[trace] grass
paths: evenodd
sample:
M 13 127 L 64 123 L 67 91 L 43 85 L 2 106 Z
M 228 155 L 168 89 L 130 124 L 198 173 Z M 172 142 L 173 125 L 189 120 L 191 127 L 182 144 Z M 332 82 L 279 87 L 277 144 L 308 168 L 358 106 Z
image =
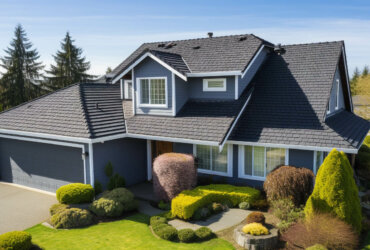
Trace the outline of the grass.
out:
M 96 225 L 81 229 L 61 230 L 57 230 L 46 227 L 40 224 L 26 230 L 32 235 L 32 242 L 43 249 L 130 249 L 217 249 L 234 249 L 230 243 L 222 239 L 216 238 L 206 242 L 185 244 L 186 243 L 175 243 L 156 238 L 151 232 L 148 226 L 149 216 L 138 213 L 134 215 L 118 221 L 104 223 L 100 223 Z

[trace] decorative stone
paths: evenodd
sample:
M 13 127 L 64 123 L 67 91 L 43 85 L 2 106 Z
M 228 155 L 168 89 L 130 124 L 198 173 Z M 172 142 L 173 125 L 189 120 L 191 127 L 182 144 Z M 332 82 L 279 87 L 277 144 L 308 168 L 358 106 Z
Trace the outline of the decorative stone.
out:
M 234 229 L 234 239 L 237 243 L 239 245 L 245 248 L 245 249 L 254 250 L 271 250 L 276 249 L 276 246 L 278 242 L 278 229 L 274 228 L 269 229 L 270 234 L 266 235 L 254 236 L 255 235 L 245 234 L 242 230 L 242 229 L 244 225 L 241 225 Z

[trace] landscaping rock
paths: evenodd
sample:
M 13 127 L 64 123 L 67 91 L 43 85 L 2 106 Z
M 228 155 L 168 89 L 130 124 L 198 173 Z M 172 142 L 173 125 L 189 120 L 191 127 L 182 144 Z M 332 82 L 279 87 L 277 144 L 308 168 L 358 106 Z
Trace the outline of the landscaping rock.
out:
M 234 239 L 237 243 L 239 245 L 245 248 L 245 249 L 254 250 L 271 250 L 276 249 L 276 246 L 278 242 L 278 229 L 275 228 L 269 229 L 270 234 L 269 235 L 265 235 L 255 236 L 243 233 L 242 231 L 243 225 L 241 225 L 234 229 Z

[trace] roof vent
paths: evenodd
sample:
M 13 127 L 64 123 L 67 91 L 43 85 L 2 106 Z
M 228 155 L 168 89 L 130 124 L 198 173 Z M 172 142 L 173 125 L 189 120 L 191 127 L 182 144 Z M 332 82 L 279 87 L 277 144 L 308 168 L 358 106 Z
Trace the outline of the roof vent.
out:
M 164 43 L 160 43 L 159 45 L 158 43 L 158 47 L 164 47 L 166 45 Z
M 200 46 L 194 46 L 193 49 L 200 49 Z
M 240 36 L 239 39 L 239 41 L 243 41 L 247 39 L 247 36 Z
M 174 47 L 172 46 L 176 46 L 176 43 L 172 42 L 168 42 L 170 43 L 165 44 L 165 49 L 168 49 Z
M 279 55 L 284 54 L 285 53 L 285 49 L 282 47 L 280 43 L 278 44 L 274 47 L 274 52 L 278 54 Z
M 212 38 L 213 36 L 213 32 L 209 32 L 207 33 L 209 38 Z

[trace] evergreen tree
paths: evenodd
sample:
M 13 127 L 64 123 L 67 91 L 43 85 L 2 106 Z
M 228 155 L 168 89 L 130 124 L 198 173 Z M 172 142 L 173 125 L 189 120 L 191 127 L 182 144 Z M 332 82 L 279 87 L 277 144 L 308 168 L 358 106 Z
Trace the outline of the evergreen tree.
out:
M 5 71 L 5 72 L 0 80 L 0 100 L 2 104 L 1 109 L 7 109 L 37 97 L 41 94 L 42 90 L 39 85 L 39 81 L 42 76 L 40 72 L 44 67 L 41 62 L 36 62 L 40 57 L 36 49 L 32 49 L 32 44 L 27 37 L 26 33 L 21 25 L 17 25 L 14 34 L 15 36 L 11 42 L 9 47 L 5 50 L 6 56 L 0 58 L 0 65 Z
M 367 76 L 369 73 L 369 67 L 366 65 L 365 64 L 363 71 L 362 72 L 362 76 Z
M 354 95 L 356 95 L 357 94 L 356 89 L 356 85 L 358 80 L 360 76 L 360 72 L 358 68 L 356 67 L 353 74 L 352 79 L 350 81 L 351 94 Z
M 68 32 L 67 32 L 65 37 L 61 43 L 61 50 L 57 51 L 56 55 L 53 56 L 56 64 L 51 66 L 50 70 L 46 72 L 50 75 L 46 84 L 48 88 L 52 90 L 56 90 L 70 85 L 79 82 L 87 82 L 93 79 L 92 75 L 87 74 L 87 72 L 90 68 L 90 62 L 86 61 L 86 58 L 82 56 L 83 50 L 75 46 L 74 42 Z
M 108 67 L 106 71 L 106 75 L 107 74 L 112 72 L 112 68 L 110 67 Z

